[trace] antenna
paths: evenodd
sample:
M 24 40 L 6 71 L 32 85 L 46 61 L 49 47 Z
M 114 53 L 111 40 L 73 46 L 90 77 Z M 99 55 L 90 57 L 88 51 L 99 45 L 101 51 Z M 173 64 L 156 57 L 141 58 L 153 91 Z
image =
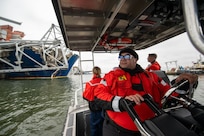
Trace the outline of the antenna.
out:
M 9 22 L 20 25 L 23 23 L 21 22 L 19 22 L 6 18 L 0 16 L 0 20 L 8 21 Z

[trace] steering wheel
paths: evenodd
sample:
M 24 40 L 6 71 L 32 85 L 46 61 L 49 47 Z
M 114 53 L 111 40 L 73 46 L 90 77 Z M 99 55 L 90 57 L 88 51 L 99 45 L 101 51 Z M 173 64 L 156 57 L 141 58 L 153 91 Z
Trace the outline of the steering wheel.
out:
M 164 95 L 161 101 L 161 104 L 164 106 L 169 98 L 173 92 L 177 92 L 179 94 L 184 94 L 184 91 L 179 90 L 180 87 L 189 82 L 187 81 L 189 80 L 186 80 L 184 81 L 178 85 L 169 89 Z

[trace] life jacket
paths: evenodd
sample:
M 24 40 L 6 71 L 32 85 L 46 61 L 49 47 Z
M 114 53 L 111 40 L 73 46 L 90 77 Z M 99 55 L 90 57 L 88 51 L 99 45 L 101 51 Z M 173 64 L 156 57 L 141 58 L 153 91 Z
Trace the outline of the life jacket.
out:
M 122 70 L 118 68 L 110 72 L 104 76 L 104 80 L 106 81 L 106 84 L 101 85 L 96 89 L 99 90 L 103 90 L 104 92 L 98 92 L 98 94 L 96 94 L 98 99 L 101 99 L 101 101 L 106 101 L 110 103 L 111 103 L 115 96 L 124 97 L 130 95 L 139 94 L 141 95 L 148 94 L 152 95 L 155 101 L 159 104 L 162 97 L 165 93 L 170 87 L 168 84 L 162 83 L 162 79 L 158 77 L 155 73 L 149 72 L 144 72 L 138 73 L 132 76 L 129 73 Z M 120 126 L 120 128 L 124 128 L 131 131 L 138 131 L 134 123 L 126 111 L 122 112 L 117 112 L 113 110 L 106 110 L 106 111 L 108 118 L 112 120 L 116 125 Z M 155 116 L 155 114 L 145 103 L 141 103 L 141 105 L 138 105 L 134 106 L 135 111 L 137 112 L 139 116 L 142 121 L 149 119 Z M 103 94 L 105 91 L 106 95 Z
M 146 70 L 149 71 L 160 70 L 161 68 L 160 64 L 156 61 L 154 62 L 147 67 Z
M 91 81 L 90 79 L 90 81 L 86 83 L 85 88 L 85 90 L 83 92 L 83 98 L 87 100 L 88 101 L 94 101 L 94 90 L 99 84 L 102 78 L 101 77 L 97 77 L 94 75 L 92 79 Z
M 102 108 L 101 108 L 97 105 L 96 104 L 94 101 L 94 91 L 95 89 L 99 84 L 102 78 L 98 77 L 94 75 L 92 79 L 91 81 L 90 79 L 90 81 L 86 83 L 85 90 L 83 91 L 83 95 L 82 93 L 84 99 L 88 101 L 89 107 L 90 110 L 94 112 L 95 111 L 102 111 Z

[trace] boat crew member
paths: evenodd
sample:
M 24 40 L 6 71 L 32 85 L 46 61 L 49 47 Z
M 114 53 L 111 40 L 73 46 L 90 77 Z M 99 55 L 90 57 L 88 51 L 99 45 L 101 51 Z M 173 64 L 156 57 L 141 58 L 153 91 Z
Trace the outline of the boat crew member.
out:
M 152 53 L 148 55 L 147 61 L 151 63 L 147 66 L 146 70 L 149 71 L 160 70 L 161 68 L 160 64 L 156 61 L 157 55 L 158 54 Z
M 141 97 L 145 94 L 150 94 L 158 105 L 161 105 L 161 100 L 166 91 L 170 89 L 170 85 L 165 82 L 153 72 L 149 72 L 143 69 L 137 62 L 139 57 L 137 53 L 133 50 L 129 48 L 125 48 L 120 51 L 119 56 L 119 67 L 113 70 L 106 74 L 101 82 L 97 87 L 94 92 L 95 98 L 95 102 L 106 111 L 105 114 L 105 119 L 103 125 L 103 136 L 139 136 L 141 135 L 138 129 L 131 118 L 128 114 L 122 107 L 122 99 L 127 99 L 135 102 L 137 106 L 134 106 L 134 108 L 137 112 L 139 116 L 142 121 L 149 119 L 155 116 L 155 113 L 144 103 L 140 102 L 145 100 Z M 193 76 L 194 75 L 180 75 L 176 83 L 186 78 L 192 83 L 196 82 L 198 78 L 197 75 Z
M 101 77 L 101 69 L 98 67 L 96 66 L 92 68 L 93 75 L 92 79 L 88 82 L 86 84 L 85 89 L 83 93 L 83 98 L 87 100 L 89 103 L 89 108 L 91 113 L 90 116 L 90 126 L 91 130 L 90 131 L 91 135 L 89 136 L 102 136 L 103 120 L 104 120 L 103 115 L 102 109 L 97 106 L 94 101 L 94 90 L 96 87 L 100 82 L 102 78 Z

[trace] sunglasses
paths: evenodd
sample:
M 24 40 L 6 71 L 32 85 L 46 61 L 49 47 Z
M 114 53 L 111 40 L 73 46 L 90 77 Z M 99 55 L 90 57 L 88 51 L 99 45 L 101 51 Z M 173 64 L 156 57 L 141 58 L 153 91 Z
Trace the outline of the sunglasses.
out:
M 133 56 L 129 54 L 127 54 L 123 56 L 121 55 L 119 55 L 118 59 L 120 60 L 125 59 L 126 60 L 130 60 Z

